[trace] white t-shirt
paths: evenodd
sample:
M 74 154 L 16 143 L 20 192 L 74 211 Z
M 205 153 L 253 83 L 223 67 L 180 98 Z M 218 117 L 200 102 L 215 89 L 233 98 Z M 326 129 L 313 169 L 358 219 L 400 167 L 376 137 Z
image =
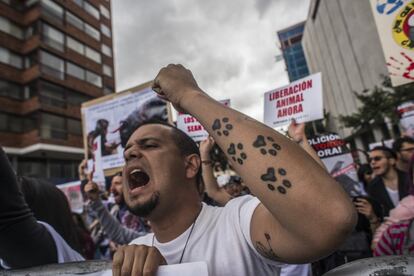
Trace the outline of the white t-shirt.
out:
M 254 211 L 260 202 L 257 198 L 247 195 L 232 200 L 227 203 L 225 207 L 215 207 L 204 204 L 191 234 L 184 254 L 182 263 L 202 261 L 207 262 L 209 275 L 235 275 L 239 276 L 248 275 L 279 275 L 281 263 L 269 260 L 263 257 L 257 252 L 252 243 L 250 235 L 250 223 Z M 185 232 L 175 239 L 166 243 L 159 243 L 154 237 L 154 245 L 164 257 L 168 264 L 178 264 L 191 229 L 191 225 Z M 133 240 L 130 244 L 140 244 L 152 246 L 154 234 L 151 233 Z
M 399 194 L 398 190 L 394 190 L 387 187 L 386 188 L 386 189 L 395 207 L 398 205 L 399 201 Z
M 309 264 L 298 264 L 300 265 L 294 264 L 287 264 L 282 267 L 281 270 L 280 276 L 310 276 L 311 274 L 311 265 Z

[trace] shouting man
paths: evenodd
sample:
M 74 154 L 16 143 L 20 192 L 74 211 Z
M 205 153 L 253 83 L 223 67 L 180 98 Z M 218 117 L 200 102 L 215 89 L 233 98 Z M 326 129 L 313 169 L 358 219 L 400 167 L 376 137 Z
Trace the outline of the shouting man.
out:
M 153 233 L 132 241 L 131 245 L 120 248 L 113 257 L 113 275 L 156 273 L 158 265 L 206 261 L 210 275 L 278 275 L 280 263 L 301 263 L 310 262 L 330 253 L 341 243 L 354 227 L 356 216 L 352 203 L 347 195 L 328 173 L 296 144 L 268 127 L 212 99 L 199 88 L 191 72 L 180 65 L 169 65 L 160 71 L 154 82 L 153 87 L 160 97 L 171 102 L 178 111 L 190 114 L 197 118 L 226 154 L 232 166 L 256 197 L 246 196 L 234 199 L 222 208 L 202 204 L 200 195 L 203 190 L 201 179 L 201 161 L 197 145 L 181 131 L 171 126 L 155 122 L 149 122 L 139 127 L 128 140 L 124 154 L 125 159 L 123 191 L 126 203 L 132 212 L 149 220 Z

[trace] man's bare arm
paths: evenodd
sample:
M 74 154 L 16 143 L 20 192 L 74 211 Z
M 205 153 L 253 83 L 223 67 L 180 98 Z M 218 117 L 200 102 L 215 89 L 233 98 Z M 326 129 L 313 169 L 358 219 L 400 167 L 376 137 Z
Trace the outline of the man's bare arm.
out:
M 252 218 L 251 237 L 258 251 L 266 257 L 287 262 L 307 262 L 328 254 L 340 245 L 355 224 L 356 216 L 352 203 L 346 194 L 330 175 L 295 143 L 268 127 L 243 114 L 222 105 L 208 96 L 199 88 L 190 71 L 179 65 L 171 65 L 161 70 L 154 82 L 153 88 L 161 97 L 170 101 L 178 110 L 187 112 L 197 118 L 224 151 L 232 166 L 243 179 L 252 192 L 259 198 L 262 204 L 257 208 Z

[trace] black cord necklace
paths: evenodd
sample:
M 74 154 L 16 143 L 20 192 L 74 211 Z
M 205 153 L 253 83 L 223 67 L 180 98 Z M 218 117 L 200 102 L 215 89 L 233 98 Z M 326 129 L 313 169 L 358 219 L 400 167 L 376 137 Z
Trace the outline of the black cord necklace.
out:
M 201 212 L 201 208 L 191 227 L 190 232 L 185 243 L 181 256 L 179 262 L 179 264 L 181 264 L 183 259 L 186 248 L 192 233 L 198 218 Z M 152 247 L 154 247 L 155 235 L 154 233 L 152 240 Z

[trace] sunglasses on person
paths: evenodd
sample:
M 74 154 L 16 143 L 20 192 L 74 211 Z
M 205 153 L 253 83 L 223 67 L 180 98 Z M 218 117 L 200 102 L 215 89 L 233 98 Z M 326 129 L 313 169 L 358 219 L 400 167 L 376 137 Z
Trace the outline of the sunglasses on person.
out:
M 379 161 L 383 159 L 385 157 L 380 156 L 376 156 L 372 158 L 368 158 L 368 162 L 371 163 L 373 161 Z

